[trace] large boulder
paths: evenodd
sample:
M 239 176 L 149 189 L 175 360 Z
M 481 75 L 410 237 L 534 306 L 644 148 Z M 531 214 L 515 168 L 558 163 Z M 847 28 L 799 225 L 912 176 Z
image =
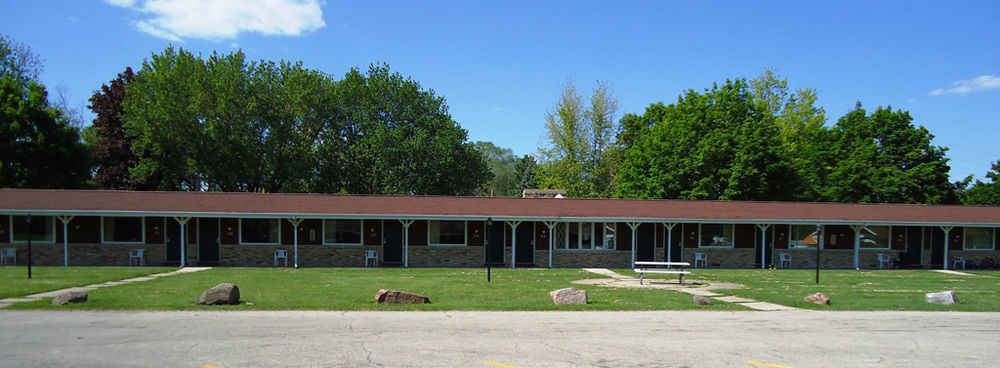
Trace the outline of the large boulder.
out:
M 416 294 L 392 290 L 380 289 L 376 294 L 375 299 L 377 304 L 419 304 L 430 303 L 430 299 L 428 297 Z
M 196 302 L 197 304 L 206 305 L 235 305 L 240 303 L 240 293 L 238 287 L 231 283 L 221 283 L 207 290 L 199 296 Z
M 559 289 L 550 292 L 550 296 L 556 305 L 588 304 L 588 295 L 586 290 L 582 290 L 571 287 L 569 288 Z
M 815 293 L 804 297 L 803 301 L 805 302 L 817 304 L 822 305 L 831 305 L 830 300 L 827 296 L 822 293 Z
M 928 303 L 948 305 L 949 304 L 955 304 L 959 302 L 956 296 L 954 291 L 943 291 L 930 293 L 925 294 L 925 299 Z
M 52 304 L 55 305 L 63 305 L 69 303 L 82 303 L 88 301 L 88 293 L 81 291 L 68 291 L 56 295 L 53 299 Z
M 711 305 L 713 304 L 712 300 L 707 297 L 700 295 L 693 295 L 693 301 L 695 305 L 704 306 Z

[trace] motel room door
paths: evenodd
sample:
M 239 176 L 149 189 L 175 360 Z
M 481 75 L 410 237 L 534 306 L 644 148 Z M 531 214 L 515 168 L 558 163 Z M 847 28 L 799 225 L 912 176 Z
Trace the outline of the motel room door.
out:
M 923 264 L 923 228 L 918 226 L 911 226 L 906 228 L 906 252 L 905 259 L 903 259 L 904 267 L 916 267 L 919 265 Z
M 762 245 L 763 246 L 764 258 L 764 266 L 773 265 L 773 248 L 774 242 L 773 238 L 774 230 L 774 224 L 765 230 L 764 238 L 764 245 L 761 244 L 761 232 L 760 228 L 755 226 L 754 239 L 755 248 L 754 259 L 754 264 L 758 264 L 758 268 L 761 258 Z
M 180 241 L 181 237 L 180 232 L 180 226 L 177 221 L 171 218 L 165 220 L 166 224 L 165 259 L 165 264 L 171 266 L 180 266 Z
M 534 240 L 535 222 L 523 222 L 517 227 L 516 252 L 516 266 L 534 266 Z
M 656 226 L 663 226 L 655 223 L 642 223 L 637 229 L 636 261 L 655 261 L 655 234 Z
M 198 235 L 198 246 L 199 252 L 198 265 L 217 265 L 220 259 L 219 238 L 219 218 L 199 218 Z
M 504 221 L 492 221 L 491 225 L 487 225 L 487 233 L 485 251 L 485 265 L 499 266 L 505 264 L 505 247 L 504 243 L 505 239 L 505 227 L 507 226 Z
M 945 236 L 944 231 L 939 228 L 941 227 L 933 227 L 931 230 L 931 268 L 941 268 L 944 264 L 944 246 Z
M 402 265 L 403 261 L 403 254 L 404 226 L 397 220 L 383 220 L 383 258 L 382 263 L 388 265 Z

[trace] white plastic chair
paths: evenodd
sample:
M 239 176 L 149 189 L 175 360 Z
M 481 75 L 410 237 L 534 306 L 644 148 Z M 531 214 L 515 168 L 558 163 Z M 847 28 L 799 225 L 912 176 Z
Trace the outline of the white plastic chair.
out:
M 694 255 L 695 259 L 694 266 L 698 267 L 699 262 L 702 262 L 702 267 L 703 267 L 707 268 L 707 255 L 704 253 L 695 253 Z
M 954 257 L 953 260 L 953 270 L 957 270 L 961 265 L 961 269 L 965 270 L 966 268 L 966 262 L 964 258 L 965 257 Z
M 16 265 L 16 248 L 4 248 L 0 254 L 0 265 L 7 265 L 7 259 L 10 259 L 10 265 Z
M 369 267 L 368 266 L 370 260 L 374 263 L 374 267 L 378 267 L 378 259 L 377 252 L 374 250 L 366 250 L 365 253 L 365 267 Z
M 274 255 L 274 267 L 278 267 L 278 262 L 280 259 L 283 263 L 283 267 L 287 267 L 287 250 L 281 249 L 277 250 L 275 250 Z
M 783 254 L 779 254 L 779 268 L 791 268 L 792 266 L 792 258 L 791 254 L 787 254 L 781 253 Z
M 890 260 L 890 259 L 889 255 L 880 253 L 875 255 L 877 255 L 877 265 L 879 269 L 882 269 L 888 267 Z
M 129 257 L 129 265 L 135 265 L 144 266 L 144 249 L 131 249 Z

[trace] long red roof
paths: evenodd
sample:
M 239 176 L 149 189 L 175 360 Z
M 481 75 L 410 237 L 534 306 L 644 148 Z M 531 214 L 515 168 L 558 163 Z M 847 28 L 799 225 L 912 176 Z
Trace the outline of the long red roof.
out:
M 114 215 L 254 217 L 279 216 L 286 217 L 440 218 L 463 217 L 467 218 L 524 219 L 549 220 L 583 218 L 602 219 L 606 221 L 688 221 L 784 223 L 860 223 L 970 225 L 1000 226 L 1000 207 L 936 205 L 864 204 L 785 202 L 662 200 L 501 198 L 477 197 L 355 195 L 230 193 L 208 192 L 142 192 L 120 191 L 1 189 L 0 194 L 0 214 L 34 214 Z

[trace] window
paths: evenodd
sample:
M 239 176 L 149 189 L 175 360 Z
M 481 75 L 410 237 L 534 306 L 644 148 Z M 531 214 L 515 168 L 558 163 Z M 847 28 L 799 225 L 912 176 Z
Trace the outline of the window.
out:
M 734 224 L 700 224 L 700 234 L 700 247 L 733 247 L 733 242 Z
M 570 223 L 558 223 L 554 229 L 555 249 L 582 250 L 615 250 L 615 223 L 610 223 L 572 222 Z
M 362 220 L 324 220 L 324 242 L 327 244 L 339 244 L 358 245 L 362 244 Z
M 553 238 L 555 242 L 555 249 L 567 249 L 567 233 L 568 223 L 557 223 L 554 229 Z
M 465 245 L 465 221 L 428 221 L 428 243 L 432 245 Z
M 816 226 L 812 225 L 792 225 L 790 231 L 789 248 L 806 248 L 815 249 L 819 241 L 816 232 Z
M 595 240 L 602 243 L 600 244 L 595 244 L 595 249 L 612 250 L 616 249 L 616 223 L 599 223 L 600 227 L 603 227 L 603 237 Z
M 31 221 L 30 230 L 27 221 L 27 216 L 11 216 L 12 226 L 12 230 L 11 234 L 13 242 L 27 242 L 30 234 L 32 242 L 47 243 L 54 242 L 55 236 L 54 218 L 51 216 L 32 216 Z
M 245 244 L 276 244 L 280 243 L 280 236 L 279 231 L 280 227 L 280 223 L 278 219 L 241 219 L 240 226 L 240 243 Z
M 965 230 L 964 242 L 965 241 L 964 249 L 969 250 L 994 250 L 994 228 L 987 228 L 967 227 Z
M 890 227 L 886 226 L 869 226 L 860 230 L 860 248 L 877 249 L 890 249 Z
M 104 243 L 140 243 L 144 242 L 144 222 L 142 217 L 102 217 L 102 238 Z

